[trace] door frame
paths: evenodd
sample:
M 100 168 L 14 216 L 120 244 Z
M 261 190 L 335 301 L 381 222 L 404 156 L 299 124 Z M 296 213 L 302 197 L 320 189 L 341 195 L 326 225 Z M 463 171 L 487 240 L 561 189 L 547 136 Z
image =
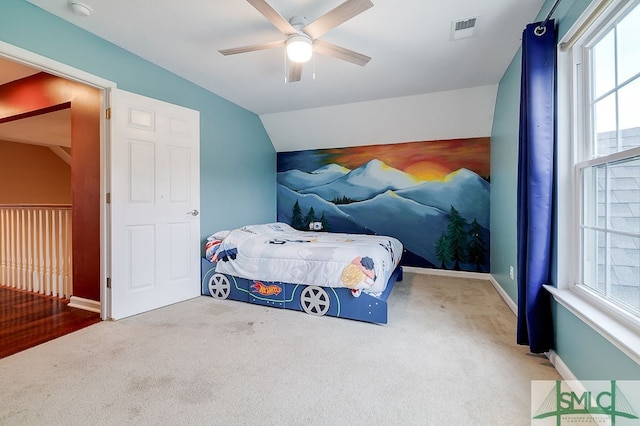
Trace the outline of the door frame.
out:
M 106 195 L 109 191 L 108 185 L 111 169 L 108 153 L 109 133 L 109 127 L 104 112 L 109 106 L 110 90 L 118 87 L 116 83 L 19 47 L 10 44 L 0 40 L 0 56 L 9 59 L 62 78 L 84 84 L 93 87 L 102 91 L 103 96 L 100 121 L 100 201 L 100 301 L 99 312 L 103 320 L 109 319 L 110 301 L 107 286 L 107 278 L 110 266 L 110 227 L 108 207 L 106 201 Z M 91 301 L 79 300 L 74 301 L 72 296 L 72 305 L 75 301 L 75 306 L 93 310 L 97 308 Z

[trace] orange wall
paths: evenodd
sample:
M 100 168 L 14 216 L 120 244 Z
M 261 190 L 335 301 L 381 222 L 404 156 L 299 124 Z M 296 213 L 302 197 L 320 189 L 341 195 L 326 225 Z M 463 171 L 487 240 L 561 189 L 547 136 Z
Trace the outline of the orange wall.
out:
M 0 204 L 71 204 L 71 167 L 47 147 L 17 143 L 0 141 Z
M 96 301 L 100 301 L 100 129 L 102 92 L 95 88 L 44 73 L 39 73 L 32 76 L 5 84 L 0 86 L 0 121 L 12 119 L 67 107 L 71 107 L 71 145 L 72 149 L 71 184 L 73 235 L 73 290 L 74 296 Z

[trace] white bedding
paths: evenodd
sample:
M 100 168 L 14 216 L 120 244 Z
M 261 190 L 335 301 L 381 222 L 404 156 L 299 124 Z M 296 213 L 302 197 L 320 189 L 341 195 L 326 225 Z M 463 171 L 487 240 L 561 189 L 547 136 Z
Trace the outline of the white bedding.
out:
M 403 247 L 399 240 L 386 236 L 298 231 L 284 223 L 272 223 L 247 226 L 227 232 L 218 233 L 220 240 L 210 239 L 206 256 L 211 260 L 217 261 L 216 271 L 248 279 L 288 283 L 296 283 L 329 287 L 349 287 L 354 293 L 362 291 L 375 295 L 382 293 L 392 273 L 400 261 Z

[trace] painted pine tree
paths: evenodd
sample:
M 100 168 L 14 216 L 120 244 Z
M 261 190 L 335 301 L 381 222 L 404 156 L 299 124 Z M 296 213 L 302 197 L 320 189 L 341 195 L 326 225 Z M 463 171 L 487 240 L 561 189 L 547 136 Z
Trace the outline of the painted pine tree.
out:
M 449 249 L 449 245 L 444 231 L 441 236 L 436 243 L 435 252 L 436 250 L 436 255 L 437 259 L 441 261 L 440 269 L 446 269 L 446 263 L 451 261 L 451 254 Z
M 322 230 L 326 232 L 330 231 L 329 230 L 329 224 L 328 220 L 325 216 L 324 210 L 320 219 L 320 220 L 320 221 L 322 225 Z
M 467 239 L 467 233 L 465 228 L 467 224 L 465 220 L 453 206 L 451 206 L 449 218 L 449 223 L 447 229 L 447 239 L 450 251 L 451 259 L 454 263 L 454 270 L 460 270 L 460 263 L 465 263 L 466 259 Z
M 468 235 L 469 235 L 469 240 L 467 252 L 468 262 L 476 265 L 476 269 L 479 273 L 481 266 L 485 263 L 486 253 L 485 241 L 483 240 L 481 232 L 481 226 L 474 217 L 474 221 L 471 223 Z
M 306 230 L 309 230 L 309 224 L 316 221 L 314 208 L 312 207 L 311 206 L 307 214 L 304 219 L 304 225 Z
M 292 214 L 291 221 L 290 225 L 295 229 L 302 230 L 304 229 L 304 220 L 302 214 L 299 204 L 297 199 L 292 210 Z

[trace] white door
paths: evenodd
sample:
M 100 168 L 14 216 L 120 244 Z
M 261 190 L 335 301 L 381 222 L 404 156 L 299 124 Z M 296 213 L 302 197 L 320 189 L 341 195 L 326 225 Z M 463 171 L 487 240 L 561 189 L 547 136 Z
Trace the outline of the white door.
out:
M 110 275 L 111 281 L 110 318 L 119 319 L 199 296 L 200 288 L 199 145 L 199 112 L 120 90 L 111 90 L 110 149 L 111 174 L 110 179 L 111 256 Z

